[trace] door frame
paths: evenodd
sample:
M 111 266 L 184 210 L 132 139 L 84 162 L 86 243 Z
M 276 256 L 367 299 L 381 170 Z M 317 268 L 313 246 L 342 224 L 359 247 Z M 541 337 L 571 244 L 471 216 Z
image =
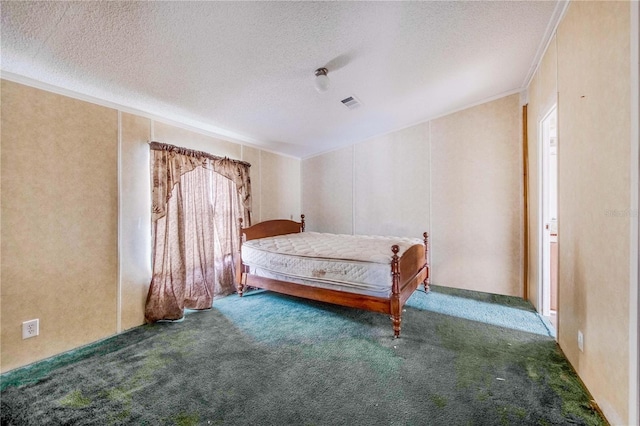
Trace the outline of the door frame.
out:
M 552 114 L 556 114 L 556 127 L 557 125 L 557 103 L 553 103 L 538 122 L 538 157 L 540 160 L 538 166 L 539 201 L 538 204 L 538 234 L 540 243 L 538 246 L 538 264 L 539 272 L 538 295 L 538 304 L 540 313 L 544 316 L 549 316 L 551 311 L 550 307 L 551 303 L 551 284 L 550 233 L 546 228 L 546 224 L 550 222 L 546 215 L 547 203 L 547 198 L 549 190 L 548 174 L 549 164 L 549 148 L 547 131 L 545 129 L 545 123 Z

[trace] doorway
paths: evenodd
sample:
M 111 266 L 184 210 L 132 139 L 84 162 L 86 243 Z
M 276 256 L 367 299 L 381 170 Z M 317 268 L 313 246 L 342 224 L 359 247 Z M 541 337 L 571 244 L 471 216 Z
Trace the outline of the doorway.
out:
M 558 154 L 557 110 L 555 104 L 540 122 L 540 140 L 541 188 L 539 212 L 540 222 L 539 226 L 541 246 L 540 248 L 541 282 L 539 286 L 539 297 L 542 315 L 547 318 L 557 333 L 557 323 L 558 267 Z

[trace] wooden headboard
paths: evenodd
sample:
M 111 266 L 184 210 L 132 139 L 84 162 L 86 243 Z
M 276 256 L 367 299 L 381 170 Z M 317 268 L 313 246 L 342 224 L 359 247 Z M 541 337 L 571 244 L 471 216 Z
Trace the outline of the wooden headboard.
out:
M 261 238 L 294 233 L 304 232 L 305 228 L 305 215 L 302 213 L 300 222 L 284 219 L 272 220 L 261 222 L 249 227 L 245 228 L 242 227 L 242 219 L 239 218 L 241 242 L 243 234 L 245 237 L 245 241 Z

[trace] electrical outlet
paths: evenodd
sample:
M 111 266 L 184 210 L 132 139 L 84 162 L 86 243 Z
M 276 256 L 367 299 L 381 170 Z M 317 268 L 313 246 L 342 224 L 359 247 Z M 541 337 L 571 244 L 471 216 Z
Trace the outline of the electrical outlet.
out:
M 578 330 L 578 335 L 577 339 L 578 343 L 578 347 L 581 352 L 584 352 L 584 338 L 583 334 L 581 330 Z
M 27 321 L 22 323 L 22 338 L 25 339 L 38 336 L 39 334 L 39 319 L 35 319 Z

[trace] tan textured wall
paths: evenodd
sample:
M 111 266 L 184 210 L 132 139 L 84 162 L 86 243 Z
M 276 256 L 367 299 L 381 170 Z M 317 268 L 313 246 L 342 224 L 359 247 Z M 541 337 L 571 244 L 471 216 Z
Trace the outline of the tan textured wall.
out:
M 188 130 L 158 121 L 152 121 L 152 137 L 154 141 L 206 152 L 219 156 L 224 156 L 235 159 L 241 159 L 242 146 L 238 144 L 193 131 Z
M 263 221 L 273 219 L 292 218 L 295 220 L 299 220 L 301 212 L 301 203 L 300 199 L 301 185 L 301 161 L 295 158 L 287 157 L 264 151 L 261 151 L 260 163 L 261 167 L 260 173 L 261 185 L 261 217 Z
M 541 279 L 541 266 L 539 260 L 539 254 L 542 230 L 540 223 L 539 205 L 540 201 L 540 171 L 541 165 L 540 158 L 541 152 L 539 128 L 541 122 L 553 106 L 557 104 L 557 55 L 556 38 L 554 35 L 543 58 L 528 88 L 528 147 L 529 175 L 528 197 L 529 213 L 529 262 L 528 281 L 529 285 L 528 298 L 537 309 L 541 309 L 539 302 L 539 286 Z
M 300 216 L 300 160 L 273 154 L 135 115 L 114 110 L 3 80 L 1 136 L 2 146 L 2 271 L 1 305 L 2 371 L 7 371 L 86 344 L 142 324 L 144 320 L 144 305 L 151 276 L 149 139 L 239 159 L 250 162 L 255 215 L 262 216 L 260 206 L 265 199 L 267 218 Z M 22 341 L 21 322 L 35 318 L 40 318 L 40 336 Z
M 421 238 L 424 232 L 429 230 L 429 199 L 430 195 L 429 170 L 429 123 L 425 123 L 363 142 L 355 145 L 354 191 L 355 234 L 384 235 L 403 236 Z
M 432 226 L 431 237 L 432 247 L 432 283 L 440 285 L 522 297 L 522 217 L 523 212 L 521 110 L 518 95 L 512 95 L 431 121 L 431 173 L 432 179 L 431 208 Z
M 151 229 L 150 176 L 149 165 L 150 157 L 148 143 L 150 139 L 151 120 L 122 112 L 120 134 L 120 218 L 119 222 L 120 232 L 119 256 L 120 262 L 120 284 L 121 316 L 120 330 L 125 330 L 142 324 L 144 319 L 144 308 L 151 277 L 151 254 L 150 239 Z
M 559 129 L 559 344 L 612 424 L 628 424 L 629 408 L 629 322 L 630 220 L 639 220 L 628 212 L 630 201 L 630 4 L 626 2 L 572 2 L 557 31 L 558 57 Z M 577 330 L 584 331 L 584 353 L 577 350 Z
M 423 232 L 429 231 L 429 123 L 424 123 L 359 143 L 347 148 L 331 152 L 304 160 L 302 169 L 303 177 L 302 203 L 310 225 L 310 229 L 325 232 L 405 236 L 421 238 Z
M 312 229 L 327 232 L 353 232 L 357 234 L 381 234 L 420 237 L 425 230 L 431 233 L 432 282 L 436 284 L 502 294 L 522 296 L 522 163 L 521 108 L 517 94 L 454 114 L 360 143 L 351 147 L 307 159 L 303 163 L 303 206 L 311 224 L 317 220 Z
M 2 372 L 106 337 L 116 332 L 117 235 L 118 202 L 117 159 L 117 111 L 2 80 L 1 114 L 2 174 L 2 278 L 1 301 Z M 40 335 L 26 340 L 21 339 L 21 322 L 35 318 L 40 318 Z
M 251 164 L 250 174 L 252 193 L 252 205 L 251 220 L 253 224 L 262 221 L 261 208 L 262 192 L 261 175 L 260 177 L 261 164 L 260 160 L 261 152 L 259 149 L 243 146 L 242 149 L 242 156 L 240 159 Z
M 307 217 L 308 230 L 312 231 L 348 234 L 353 234 L 353 147 L 346 148 L 304 160 L 302 164 L 302 199 L 303 211 Z

